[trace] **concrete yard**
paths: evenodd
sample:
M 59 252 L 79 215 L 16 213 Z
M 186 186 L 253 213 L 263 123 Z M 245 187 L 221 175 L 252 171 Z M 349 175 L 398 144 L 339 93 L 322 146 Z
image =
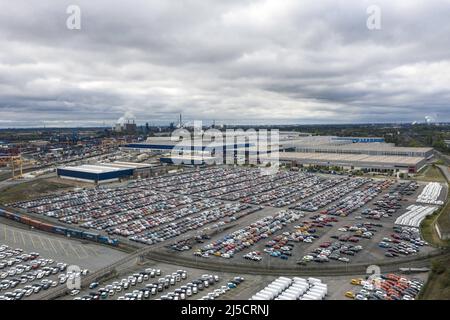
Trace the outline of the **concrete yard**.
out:
M 126 256 L 126 253 L 119 251 L 107 246 L 99 245 L 90 242 L 71 239 L 33 230 L 28 230 L 4 224 L 0 224 L 0 244 L 4 244 L 14 248 L 20 248 L 27 252 L 39 252 L 42 257 L 49 258 L 66 263 L 70 265 L 76 265 L 94 271 L 109 265 L 118 260 Z

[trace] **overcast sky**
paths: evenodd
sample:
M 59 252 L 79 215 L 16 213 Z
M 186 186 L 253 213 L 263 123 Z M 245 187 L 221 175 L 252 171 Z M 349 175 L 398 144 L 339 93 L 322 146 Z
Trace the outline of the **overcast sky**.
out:
M 186 119 L 250 122 L 329 123 L 425 121 L 425 117 L 439 121 L 450 121 L 450 0 L 408 0 L 388 1 L 340 0 L 265 0 L 257 1 L 235 0 L 120 0 L 70 1 L 60 0 L 0 0 L 0 127 L 27 126 L 78 126 L 111 124 L 121 117 L 135 117 L 139 122 L 162 123 L 176 120 L 181 111 Z M 81 8 L 81 30 L 68 30 L 66 8 L 73 3 Z M 381 8 L 381 30 L 368 30 L 366 23 L 368 16 L 366 10 L 373 3 Z

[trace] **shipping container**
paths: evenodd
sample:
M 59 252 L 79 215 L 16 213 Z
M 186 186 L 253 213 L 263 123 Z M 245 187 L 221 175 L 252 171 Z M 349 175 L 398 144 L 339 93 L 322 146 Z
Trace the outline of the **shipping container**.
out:
M 66 235 L 67 233 L 67 228 L 63 227 L 55 226 L 53 226 L 52 232 L 56 233 L 57 234 Z
M 32 219 L 30 219 L 29 224 L 30 225 L 35 228 L 38 229 L 39 229 L 40 225 L 40 222 L 36 220 Z
M 78 238 L 82 238 L 82 231 L 77 230 L 73 229 L 69 229 L 69 228 L 65 231 L 67 231 L 66 235 L 72 237 Z
M 30 225 L 30 223 L 32 219 L 26 216 L 22 216 L 21 219 L 21 221 L 20 222 L 25 224 Z
M 48 232 L 53 232 L 53 225 L 52 225 L 45 223 L 40 223 L 39 228 L 41 230 Z
M 97 239 L 99 235 L 97 234 L 86 232 L 83 231 L 82 234 L 83 239 L 89 239 L 87 240 L 97 241 Z
M 8 218 L 16 221 L 19 222 L 21 221 L 21 215 L 13 213 L 7 212 L 6 213 L 6 217 Z
M 97 241 L 101 243 L 108 244 L 109 242 L 109 240 L 108 242 L 109 238 L 104 236 L 99 235 L 97 239 Z

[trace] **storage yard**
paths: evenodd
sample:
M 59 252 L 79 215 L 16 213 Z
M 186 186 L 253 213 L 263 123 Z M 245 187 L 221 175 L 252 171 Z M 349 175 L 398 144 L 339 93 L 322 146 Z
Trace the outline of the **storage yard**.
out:
M 141 248 L 153 253 L 174 257 L 176 263 L 165 271 L 162 263 L 126 274 L 130 267 L 119 272 L 121 278 L 98 286 L 104 290 L 93 294 L 91 289 L 73 294 L 72 298 L 89 299 L 142 299 L 249 299 L 264 287 L 247 287 L 259 270 L 293 269 L 299 272 L 333 266 L 337 268 L 363 264 L 388 263 L 432 254 L 436 250 L 421 239 L 418 226 L 423 218 L 446 200 L 447 185 L 407 181 L 281 170 L 273 175 L 262 175 L 258 168 L 230 167 L 225 166 L 186 170 L 161 176 L 124 182 L 116 186 L 108 185 L 66 192 L 32 200 L 10 203 L 0 212 L 2 216 L 31 225 L 36 224 L 34 234 L 40 235 L 40 240 L 33 235 L 31 243 L 44 243 L 49 250 L 48 255 L 59 261 L 65 261 L 63 257 L 51 252 L 52 244 L 66 242 L 73 252 L 67 263 L 81 262 L 89 247 L 77 247 L 76 242 L 98 242 L 105 245 L 89 244 L 94 248 L 118 252 L 116 261 L 125 254 L 114 249 L 114 245 Z M 343 293 L 331 285 L 318 296 L 316 291 L 324 286 L 311 283 L 307 277 L 287 278 L 285 287 L 273 299 L 317 299 L 345 298 Z M 12 233 L 0 230 L 0 237 L 3 233 L 11 246 L 13 239 L 27 236 L 25 230 L 16 230 Z M 206 271 L 182 266 L 183 262 L 209 264 L 214 271 Z M 199 284 L 208 280 L 215 289 L 199 293 Z M 236 274 L 217 271 L 222 265 L 237 270 Z M 278 277 L 262 276 L 266 286 Z M 353 295 L 357 299 L 370 298 L 364 292 Z M 162 275 L 150 280 L 153 271 L 160 269 Z M 41 233 L 38 229 L 59 234 L 54 236 Z M 251 276 L 245 272 L 249 267 L 255 269 Z M 102 268 L 94 263 L 85 268 Z M 140 287 L 134 287 L 133 282 L 142 283 Z M 235 277 L 245 278 L 241 284 Z M 178 281 L 185 273 L 187 278 Z M 52 242 L 44 237 L 57 239 Z

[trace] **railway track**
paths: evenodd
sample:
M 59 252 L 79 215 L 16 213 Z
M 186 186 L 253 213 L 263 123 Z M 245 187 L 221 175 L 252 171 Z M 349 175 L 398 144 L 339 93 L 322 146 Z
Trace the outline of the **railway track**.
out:
M 445 259 L 450 257 L 450 250 L 445 251 L 437 251 L 431 254 L 411 257 L 395 260 L 386 260 L 378 262 L 351 264 L 349 265 L 345 264 L 333 266 L 317 265 L 312 266 L 280 267 L 268 268 L 267 266 L 249 265 L 236 265 L 223 263 L 219 260 L 214 261 L 210 260 L 196 260 L 188 258 L 174 256 L 173 254 L 151 251 L 145 254 L 147 259 L 163 263 L 176 265 L 219 272 L 246 274 L 269 275 L 275 275 L 277 276 L 281 274 L 289 276 L 304 275 L 329 276 L 366 274 L 367 266 L 375 264 L 379 266 L 383 272 L 398 272 L 399 268 L 404 267 L 425 267 L 429 265 L 431 259 Z

